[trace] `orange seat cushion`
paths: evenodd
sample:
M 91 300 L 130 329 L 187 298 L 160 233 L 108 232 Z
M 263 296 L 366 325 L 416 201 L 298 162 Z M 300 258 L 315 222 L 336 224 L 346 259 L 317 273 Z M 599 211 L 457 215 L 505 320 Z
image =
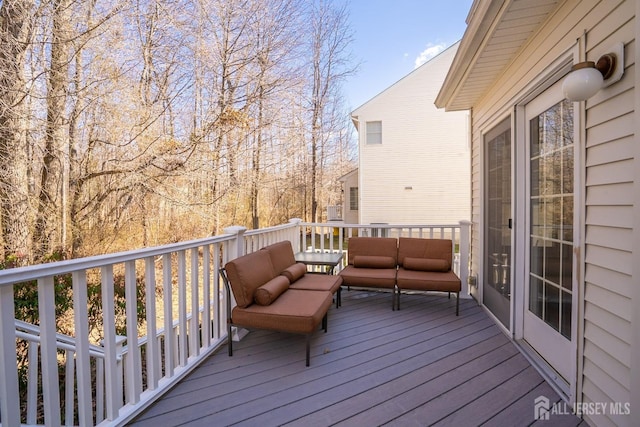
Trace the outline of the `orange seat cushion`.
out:
M 333 294 L 339 289 L 343 281 L 341 276 L 322 274 L 307 273 L 301 278 L 295 282 L 291 283 L 290 289 L 294 289 L 318 291 L 327 291 Z
M 453 271 L 444 272 L 418 271 L 399 268 L 397 274 L 397 284 L 398 288 L 403 289 L 429 291 L 460 292 L 461 288 L 461 281 Z
M 236 302 L 239 307 L 246 307 L 253 304 L 256 289 L 271 280 L 276 276 L 271 259 L 267 251 L 258 251 L 245 255 L 228 262 L 225 266 L 225 268 Z
M 232 323 L 237 326 L 252 328 L 273 330 L 285 332 L 308 334 L 317 330 L 319 325 L 332 303 L 332 294 L 327 292 L 289 289 L 277 298 L 272 304 L 265 306 L 254 304 L 247 307 L 235 307 L 232 311 Z

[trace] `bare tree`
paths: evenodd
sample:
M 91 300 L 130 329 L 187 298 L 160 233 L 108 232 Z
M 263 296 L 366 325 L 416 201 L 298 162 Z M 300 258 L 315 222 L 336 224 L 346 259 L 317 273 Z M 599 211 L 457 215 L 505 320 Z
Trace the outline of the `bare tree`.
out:
M 227 213 L 235 223 L 234 212 L 238 204 L 230 200 L 238 197 L 238 158 L 244 156 L 240 153 L 242 141 L 246 141 L 248 121 L 245 77 L 250 59 L 251 46 L 248 35 L 256 8 L 255 2 L 248 0 L 209 0 L 199 8 L 201 25 L 198 32 L 200 38 L 207 41 L 207 48 L 196 52 L 197 60 L 201 67 L 197 74 L 208 84 L 202 88 L 202 100 L 200 129 L 193 129 L 194 142 L 206 145 L 209 160 L 206 168 L 209 172 L 209 189 L 212 211 L 210 215 L 216 218 L 216 223 L 221 214 L 222 204 L 226 197 L 232 210 Z
M 33 0 L 5 0 L 0 7 L 0 220 L 2 228 L 3 256 L 18 255 L 28 256 L 30 252 L 28 172 L 26 101 L 27 91 L 24 74 L 25 55 L 31 40 Z
M 190 150 L 188 146 L 176 143 L 173 127 L 172 105 L 191 84 L 181 76 L 177 58 L 183 42 L 172 21 L 176 10 L 161 6 L 160 2 L 148 1 L 123 9 L 117 4 L 110 10 L 88 20 L 87 27 L 91 29 L 82 45 L 83 55 L 91 60 L 79 61 L 76 66 L 74 124 L 74 145 L 71 152 L 70 218 L 74 232 L 73 247 L 74 253 L 83 245 L 83 236 L 114 241 L 121 237 L 123 228 L 127 229 L 125 245 L 134 246 L 149 244 L 150 225 L 156 213 L 165 180 L 171 178 L 181 169 Z M 110 49 L 118 49 L 120 55 L 110 55 Z
M 265 140 L 273 130 L 275 123 L 272 110 L 285 105 L 282 93 L 295 87 L 299 81 L 295 58 L 301 44 L 298 37 L 302 10 L 301 3 L 294 0 L 271 0 L 267 2 L 260 2 L 262 7 L 256 19 L 254 34 L 256 49 L 254 63 L 256 74 L 253 80 L 253 95 L 248 98 L 255 104 L 253 111 L 255 127 L 251 159 L 251 166 L 249 204 L 252 218 L 251 222 L 254 229 L 260 228 L 260 211 L 259 199 L 261 184 L 263 155 L 265 150 Z
M 312 57 L 309 105 L 310 113 L 310 147 L 311 157 L 310 161 L 311 187 L 310 218 L 312 222 L 317 221 L 319 176 L 323 159 L 323 152 L 327 137 L 329 133 L 325 125 L 330 122 L 328 109 L 340 98 L 336 96 L 339 92 L 341 81 L 349 75 L 355 72 L 355 66 L 351 66 L 349 48 L 352 38 L 348 25 L 348 17 L 346 5 L 335 9 L 329 1 L 319 0 L 312 7 L 310 19 L 311 26 L 309 40 Z
M 70 56 L 69 47 L 71 39 L 71 0 L 53 0 L 51 5 L 52 9 L 52 22 L 50 56 L 50 64 L 48 72 L 47 112 L 45 130 L 45 142 L 42 167 L 40 173 L 40 181 L 37 212 L 33 237 L 35 245 L 35 255 L 38 259 L 56 250 L 62 250 L 63 244 L 61 239 L 62 223 L 62 194 L 63 172 L 68 148 L 66 108 L 69 64 Z

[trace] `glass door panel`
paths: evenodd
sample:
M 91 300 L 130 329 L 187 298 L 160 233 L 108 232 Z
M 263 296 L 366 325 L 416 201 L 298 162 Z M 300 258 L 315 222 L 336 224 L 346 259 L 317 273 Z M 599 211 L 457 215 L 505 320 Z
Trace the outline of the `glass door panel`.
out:
M 542 320 L 566 338 L 571 339 L 571 305 L 573 289 L 573 162 L 574 149 L 573 136 L 573 104 L 565 99 L 530 120 L 531 151 L 530 156 L 530 205 L 531 213 L 530 232 L 529 311 Z
M 574 371 L 575 362 L 572 328 L 574 288 L 574 187 L 575 183 L 574 168 L 574 103 L 564 100 L 558 83 L 525 106 L 528 148 L 527 153 L 528 171 L 525 175 L 528 192 L 524 199 L 528 206 L 525 210 L 528 214 L 527 227 L 522 234 L 528 251 L 523 312 L 523 337 L 529 344 L 568 384 Z
M 486 238 L 484 274 L 483 302 L 506 328 L 510 328 L 511 308 L 510 310 L 511 290 L 511 188 L 512 183 L 511 164 L 511 131 L 510 120 L 508 118 L 485 135 L 485 174 L 487 182 L 485 199 L 486 203 L 486 208 L 485 234 Z

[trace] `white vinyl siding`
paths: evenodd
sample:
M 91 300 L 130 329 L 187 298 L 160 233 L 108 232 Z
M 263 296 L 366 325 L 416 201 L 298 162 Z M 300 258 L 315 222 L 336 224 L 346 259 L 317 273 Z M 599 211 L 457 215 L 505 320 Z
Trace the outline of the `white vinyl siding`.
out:
M 342 220 L 348 224 L 355 224 L 359 223 L 359 213 L 358 206 L 359 204 L 357 192 L 358 184 L 358 169 L 355 169 L 339 179 L 342 184 L 343 201 Z M 352 188 L 356 188 L 355 203 L 355 210 L 353 209 L 354 205 L 353 194 Z
M 632 242 L 634 191 L 628 191 L 634 180 L 634 162 L 632 149 L 634 142 L 633 110 L 634 106 L 634 76 L 630 71 L 635 63 L 635 49 L 626 48 L 625 53 L 625 67 L 627 71 L 622 81 L 587 102 L 586 143 L 586 217 L 585 272 L 583 401 L 588 402 L 630 402 L 632 315 L 632 271 L 633 265 Z M 617 5 L 604 2 L 595 9 L 609 17 L 597 24 L 587 33 L 587 51 L 596 50 L 599 44 L 611 44 L 610 39 L 633 45 L 635 5 L 632 0 Z M 592 415 L 591 419 L 597 424 L 631 425 L 629 417 L 610 415 Z M 596 57 L 595 51 L 589 57 Z
M 634 156 L 634 147 L 638 142 L 634 132 L 635 47 L 635 1 L 571 0 L 562 4 L 503 72 L 487 94 L 474 107 L 472 153 L 472 272 L 477 273 L 482 265 L 482 191 L 481 166 L 482 132 L 513 109 L 513 100 L 521 95 L 530 82 L 545 74 L 546 68 L 576 43 L 586 28 L 586 58 L 594 61 L 617 41 L 625 44 L 625 75 L 621 81 L 601 91 L 586 102 L 586 141 L 582 141 L 584 157 L 581 164 L 576 166 L 576 174 L 582 167 L 584 204 L 581 214 L 584 222 L 583 239 L 584 275 L 579 282 L 584 298 L 580 331 L 579 357 L 578 400 L 585 402 L 631 402 L 631 381 L 637 373 L 631 371 L 631 350 L 633 330 L 639 327 L 634 321 L 632 298 L 634 282 L 633 269 L 638 257 L 633 255 L 634 204 L 636 196 L 634 178 L 639 165 Z M 628 416 L 607 413 L 586 415 L 589 424 L 630 426 L 635 422 Z

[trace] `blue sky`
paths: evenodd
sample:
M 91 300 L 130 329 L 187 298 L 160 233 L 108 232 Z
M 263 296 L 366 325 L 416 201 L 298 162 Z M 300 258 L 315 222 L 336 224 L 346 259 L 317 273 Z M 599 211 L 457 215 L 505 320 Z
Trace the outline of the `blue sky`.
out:
M 351 111 L 370 99 L 412 71 L 421 60 L 425 60 L 461 39 L 466 28 L 465 21 L 473 0 L 337 0 L 346 2 L 349 13 L 351 26 L 354 36 L 354 41 L 352 46 L 353 56 L 361 63 L 357 74 L 351 77 L 345 82 L 344 91 Z

